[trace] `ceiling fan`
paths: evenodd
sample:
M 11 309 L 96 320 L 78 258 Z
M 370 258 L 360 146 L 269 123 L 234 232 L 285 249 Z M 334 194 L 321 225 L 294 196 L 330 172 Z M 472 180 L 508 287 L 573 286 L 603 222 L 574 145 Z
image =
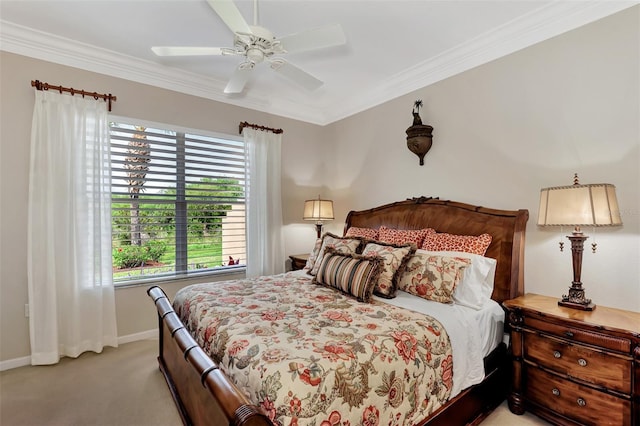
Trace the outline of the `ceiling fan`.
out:
M 258 25 L 258 16 L 257 0 L 254 0 L 254 25 L 249 26 L 232 0 L 207 0 L 207 2 L 234 34 L 234 47 L 230 48 L 210 47 L 187 47 L 155 46 L 151 49 L 157 56 L 198 56 L 221 55 L 238 55 L 244 57 L 244 61 L 239 64 L 225 87 L 224 92 L 229 94 L 242 92 L 256 65 L 265 62 L 269 63 L 269 67 L 309 90 L 314 90 L 321 86 L 323 82 L 310 74 L 277 55 L 300 52 L 345 44 L 346 38 L 340 25 L 336 24 L 309 30 L 280 38 L 276 38 L 269 30 Z

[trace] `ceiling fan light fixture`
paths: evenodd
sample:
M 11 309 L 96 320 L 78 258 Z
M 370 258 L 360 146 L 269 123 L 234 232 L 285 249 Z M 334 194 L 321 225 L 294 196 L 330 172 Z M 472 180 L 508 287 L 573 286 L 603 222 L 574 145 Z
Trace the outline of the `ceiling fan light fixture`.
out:
M 246 55 L 247 59 L 253 63 L 255 64 L 260 63 L 264 61 L 265 56 L 264 52 L 260 49 L 252 47 L 248 49 L 247 48 Z

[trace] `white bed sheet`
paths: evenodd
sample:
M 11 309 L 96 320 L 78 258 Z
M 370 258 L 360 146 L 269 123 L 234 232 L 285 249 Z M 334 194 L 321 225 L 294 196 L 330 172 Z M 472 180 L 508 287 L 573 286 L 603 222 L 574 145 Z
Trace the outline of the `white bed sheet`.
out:
M 424 299 L 399 290 L 394 299 L 386 299 L 374 296 L 376 300 L 429 315 L 440 321 L 449 335 L 452 347 L 453 359 L 453 385 L 451 398 L 470 386 L 481 382 L 485 378 L 483 358 L 496 348 L 503 338 L 504 318 L 504 311 L 498 303 L 492 300 L 487 301 L 482 309 L 478 310 L 455 304 L 444 304 Z

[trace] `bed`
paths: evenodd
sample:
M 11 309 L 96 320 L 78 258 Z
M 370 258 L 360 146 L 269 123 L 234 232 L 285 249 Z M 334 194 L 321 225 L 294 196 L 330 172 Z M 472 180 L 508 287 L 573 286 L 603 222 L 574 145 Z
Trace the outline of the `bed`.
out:
M 455 373 L 455 367 L 460 368 L 454 358 L 454 381 L 450 378 L 451 348 L 459 337 L 449 336 L 438 317 L 426 324 L 415 312 L 398 313 L 396 306 L 403 297 L 388 300 L 373 298 L 371 303 L 361 303 L 324 286 L 313 286 L 299 271 L 281 276 L 260 278 L 261 285 L 252 287 L 246 280 L 218 285 L 197 296 L 197 286 L 184 291 L 174 306 L 160 287 L 151 287 L 148 292 L 156 306 L 159 319 L 159 364 L 185 425 L 272 425 L 277 407 L 265 405 L 265 383 L 272 383 L 273 371 L 271 361 L 283 363 L 290 369 L 277 373 L 285 390 L 294 379 L 317 390 L 319 371 L 326 371 L 326 367 L 310 368 L 308 363 L 334 357 L 337 373 L 326 392 L 308 392 L 303 399 L 290 390 L 287 399 L 287 408 L 300 410 L 290 416 L 275 416 L 280 424 L 296 424 L 302 419 L 317 424 L 385 424 L 393 421 L 397 424 L 443 425 L 478 423 L 507 396 L 509 371 L 506 347 L 500 336 L 493 335 L 494 344 L 483 351 L 480 361 L 482 372 L 476 383 L 467 387 Z M 349 346 L 353 353 L 321 350 L 294 360 L 282 359 L 282 350 L 268 353 L 269 358 L 255 359 L 258 346 L 226 335 L 222 345 L 228 357 L 221 358 L 210 346 L 220 346 L 220 338 L 208 340 L 188 314 L 196 310 L 202 314 L 202 301 L 207 298 L 219 301 L 215 321 L 226 323 L 232 317 L 249 318 L 249 312 L 233 316 L 234 303 L 245 303 L 237 296 L 261 289 L 269 294 L 256 292 L 259 301 L 277 297 L 278 289 L 292 284 L 288 291 L 302 297 L 307 290 L 319 289 L 321 296 L 313 295 L 339 309 L 320 307 L 309 303 L 295 306 L 298 311 L 320 309 L 315 319 L 310 319 L 314 332 L 305 334 L 298 329 L 299 338 L 285 343 L 306 341 L 309 334 L 332 333 L 331 338 L 336 341 L 336 333 L 319 317 L 349 315 L 348 320 L 373 328 L 388 326 L 397 337 L 395 349 L 398 360 L 404 367 L 404 398 L 392 399 L 392 384 L 399 381 L 392 373 L 381 372 L 379 364 L 368 361 L 357 366 L 376 372 L 375 383 L 364 383 L 374 399 L 370 403 L 360 397 L 356 380 L 345 385 L 344 377 L 356 377 L 353 360 L 368 344 L 376 350 L 375 362 L 380 362 L 380 345 L 369 343 L 377 338 L 374 333 Z M 492 238 L 484 256 L 495 259 L 495 275 L 491 297 L 497 307 L 503 301 L 523 294 L 524 240 L 528 212 L 524 210 L 505 211 L 432 198 L 420 197 L 397 202 L 362 211 L 350 211 L 345 222 L 345 236 L 351 229 L 434 230 L 440 234 L 473 235 L 489 234 Z M 415 335 L 421 341 L 440 348 L 436 355 L 420 354 L 400 350 L 400 342 Z M 410 377 L 426 376 L 435 396 L 425 398 L 410 394 L 416 387 Z M 350 410 L 357 411 L 358 421 L 348 419 L 343 405 L 343 411 L 335 409 L 332 402 L 345 404 L 346 399 Z M 248 376 L 248 365 L 264 370 L 261 385 Z M 245 321 L 243 335 L 264 334 L 265 330 Z M 323 413 L 313 420 L 300 415 L 301 406 Z M 188 292 L 196 296 L 199 308 L 190 309 L 195 302 L 184 301 Z M 427 356 L 442 376 L 427 369 Z M 373 316 L 385 317 L 384 323 L 370 323 Z M 291 352 L 305 349 L 301 343 L 291 346 Z M 319 347 L 309 336 L 307 348 Z M 406 321 L 406 325 L 392 323 L 391 318 Z M 306 321 L 304 315 L 296 313 L 296 321 Z M 289 324 L 288 333 L 296 334 L 296 327 Z M 384 362 L 391 363 L 391 356 L 381 355 Z M 259 403 L 253 402 L 258 394 L 263 395 Z M 432 330 L 424 336 L 417 334 L 427 329 Z M 273 299 L 276 305 L 281 306 L 282 299 Z M 371 305 L 375 314 L 362 307 Z M 384 403 L 375 400 L 376 394 L 384 399 Z M 404 418 L 406 403 L 411 408 Z M 346 310 L 349 304 L 354 306 L 355 311 Z M 419 371 L 407 370 L 415 364 Z M 267 318 L 272 324 L 279 318 Z M 234 370 L 233 380 L 227 375 Z M 232 310 L 223 315 L 225 307 Z M 263 386 L 260 391 L 250 387 Z M 442 304 L 446 310 L 452 304 Z M 384 417 L 394 413 L 394 418 Z

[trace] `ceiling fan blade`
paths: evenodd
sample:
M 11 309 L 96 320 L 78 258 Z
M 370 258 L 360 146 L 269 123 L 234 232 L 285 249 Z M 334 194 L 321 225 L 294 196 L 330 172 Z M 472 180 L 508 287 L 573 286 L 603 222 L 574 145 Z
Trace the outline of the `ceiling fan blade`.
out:
M 218 55 L 223 55 L 222 48 L 212 47 L 183 47 L 161 46 L 155 46 L 150 49 L 158 56 L 195 56 Z
M 323 85 L 322 81 L 318 79 L 294 65 L 280 58 L 270 61 L 271 68 L 297 83 L 308 90 L 312 91 Z
M 242 92 L 249 78 L 254 67 L 254 64 L 250 62 L 244 62 L 239 65 L 236 69 L 230 80 L 228 82 L 224 90 L 224 93 L 230 94 Z
M 233 0 L 207 0 L 211 7 L 231 30 L 232 32 L 237 33 L 235 32 L 251 33 L 251 29 L 244 18 L 239 11 Z
M 340 25 L 335 24 L 327 26 L 309 30 L 283 37 L 279 39 L 282 47 L 289 53 L 294 53 L 328 47 L 346 44 L 346 37 Z

